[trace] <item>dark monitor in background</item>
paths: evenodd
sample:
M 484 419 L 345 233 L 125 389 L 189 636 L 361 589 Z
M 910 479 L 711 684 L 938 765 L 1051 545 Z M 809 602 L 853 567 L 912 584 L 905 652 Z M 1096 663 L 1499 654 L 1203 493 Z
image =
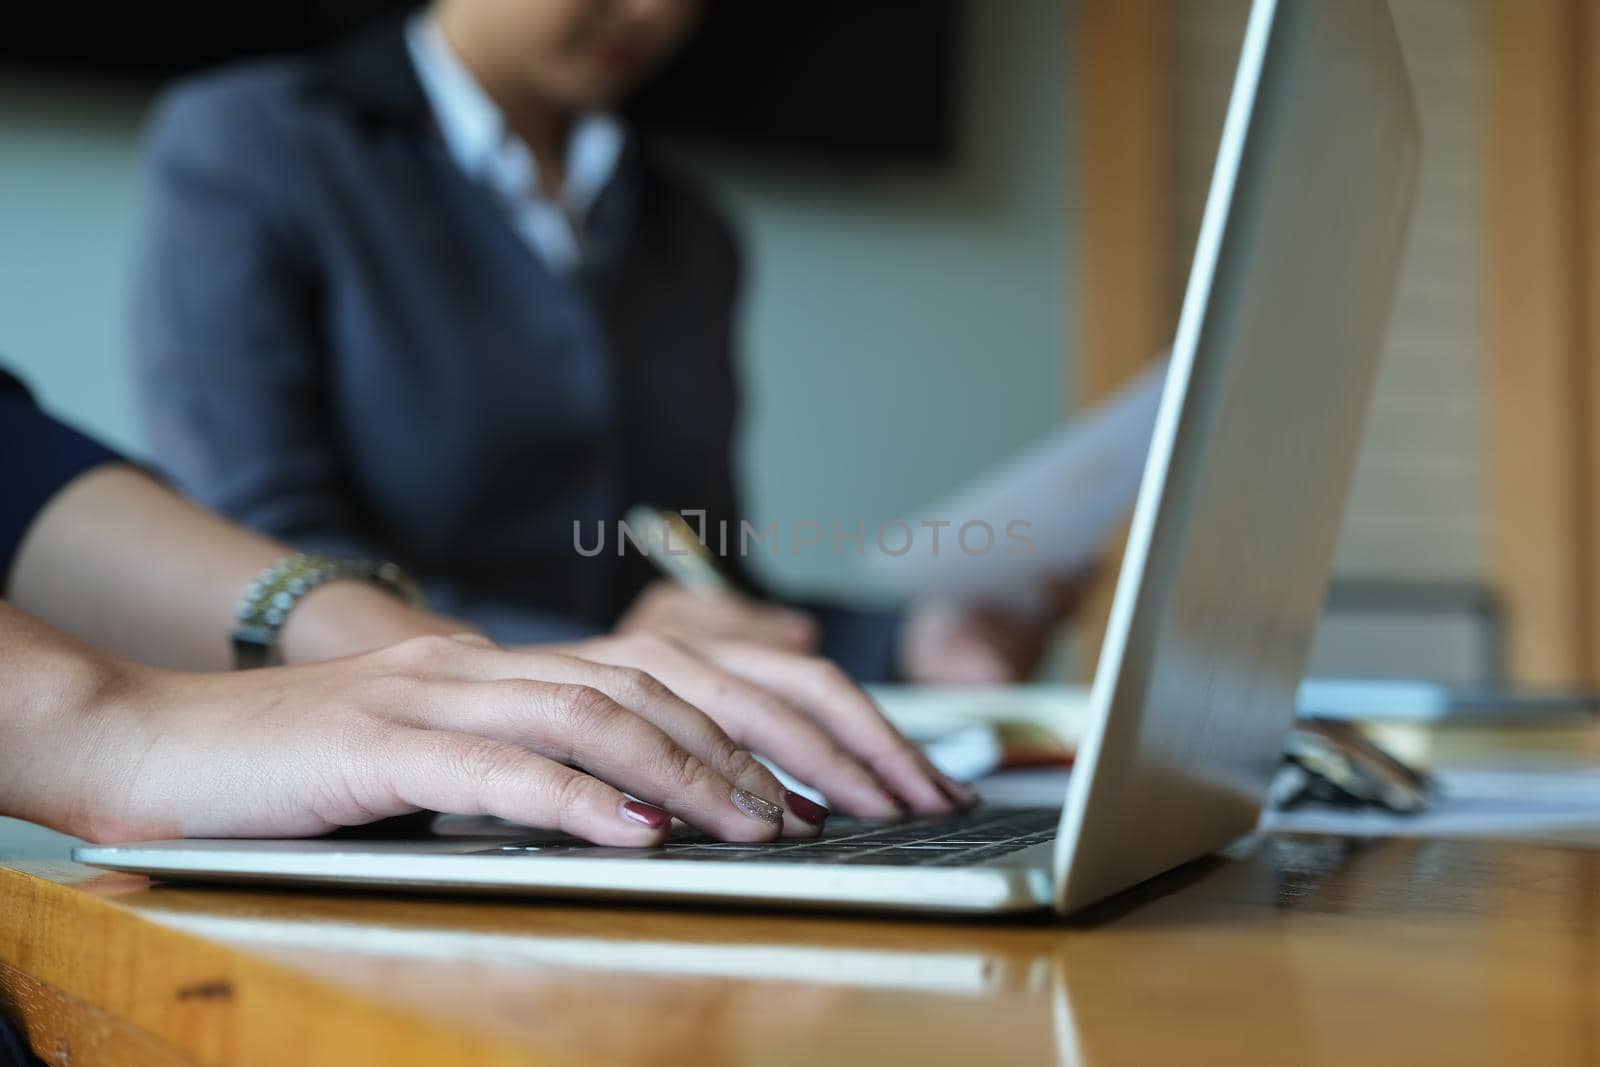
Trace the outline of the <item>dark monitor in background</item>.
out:
M 843 165 L 938 165 L 955 152 L 961 0 L 709 0 L 705 20 L 682 51 L 626 109 L 641 126 L 710 146 L 793 158 L 812 157 Z M 0 68 L 40 70 L 149 85 L 235 59 L 323 47 L 378 20 L 398 16 L 419 6 L 416 0 L 242 0 L 236 3 L 62 5 L 29 11 L 26 24 L 0 35 Z
M 642 124 L 697 140 L 765 151 L 823 157 L 838 162 L 943 163 L 955 153 L 961 5 L 946 0 L 713 0 L 695 37 L 629 109 Z
M 9 70 L 22 68 L 147 86 L 237 59 L 306 50 L 326 45 L 371 23 L 420 7 L 420 0 L 242 0 L 204 3 L 193 0 L 175 0 L 171 2 L 37 5 L 27 13 L 25 24 L 9 27 L 0 37 L 0 65 Z

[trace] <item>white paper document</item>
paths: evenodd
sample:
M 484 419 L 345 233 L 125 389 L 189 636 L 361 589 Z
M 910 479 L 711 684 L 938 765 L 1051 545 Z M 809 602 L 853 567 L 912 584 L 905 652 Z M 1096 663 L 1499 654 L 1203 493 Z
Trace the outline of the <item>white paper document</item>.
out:
M 1266 813 L 1262 827 L 1268 830 L 1378 837 L 1475 837 L 1526 840 L 1600 848 L 1600 770 L 1510 766 L 1503 768 L 1445 770 L 1438 774 L 1439 796 L 1426 810 L 1414 815 L 1398 815 L 1372 810 L 1346 810 L 1316 806 Z
M 1439 795 L 1426 810 L 1410 816 L 1368 809 L 1352 810 L 1316 805 L 1263 813 L 1260 829 L 1271 832 L 1318 833 L 1360 837 L 1465 838 L 1516 840 L 1600 849 L 1600 770 L 1521 767 L 1504 769 L 1445 770 L 1438 775 Z M 1070 772 L 1057 769 L 1006 771 L 976 783 L 987 802 L 1008 806 L 1057 805 L 1064 801 Z
M 900 537 L 882 536 L 871 546 L 863 568 L 873 582 L 906 594 L 935 593 L 962 600 L 977 600 L 1024 606 L 1042 579 L 1070 577 L 1095 563 L 1130 511 L 1138 493 L 1168 365 L 1162 360 L 1098 406 L 908 520 Z

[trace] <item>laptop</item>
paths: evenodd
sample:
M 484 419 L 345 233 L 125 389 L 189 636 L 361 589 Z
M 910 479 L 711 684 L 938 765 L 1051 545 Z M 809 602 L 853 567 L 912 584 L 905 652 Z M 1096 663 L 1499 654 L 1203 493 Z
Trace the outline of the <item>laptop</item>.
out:
M 83 847 L 73 853 L 81 863 L 172 879 L 547 896 L 972 914 L 1048 910 L 1069 914 L 1225 846 L 1254 829 L 1295 716 L 1295 695 L 1320 609 L 1401 261 L 1421 153 L 1418 120 L 1391 18 L 1383 0 L 1256 0 L 1251 11 L 1153 437 L 1093 687 L 1090 721 L 1062 805 L 1046 809 L 987 807 L 954 819 L 877 826 L 835 817 L 823 837 L 749 846 L 684 835 L 655 850 L 595 847 L 561 835 L 511 828 L 398 841 L 348 833 L 315 840 L 194 840 Z

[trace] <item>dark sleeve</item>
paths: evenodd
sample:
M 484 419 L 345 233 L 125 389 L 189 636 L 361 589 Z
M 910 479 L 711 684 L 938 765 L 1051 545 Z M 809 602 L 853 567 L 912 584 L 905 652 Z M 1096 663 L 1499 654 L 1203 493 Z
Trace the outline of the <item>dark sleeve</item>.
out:
M 28 1043 L 22 1038 L 20 1028 L 13 1025 L 4 1015 L 0 1015 L 0 1067 L 46 1067 L 34 1054 Z
M 875 610 L 837 604 L 801 602 L 793 606 L 811 612 L 818 620 L 822 632 L 821 653 L 838 664 L 859 683 L 902 682 L 898 665 L 899 637 L 904 615 L 903 610 Z
M 837 664 L 860 683 L 899 681 L 898 646 L 904 611 L 867 609 L 840 603 L 779 598 L 763 587 L 746 563 L 735 555 L 722 561 L 745 591 L 764 598 L 778 600 L 815 616 L 821 629 L 820 653 Z M 737 239 L 730 227 L 709 208 L 720 247 L 720 271 L 728 296 L 729 313 L 725 319 L 721 342 L 731 409 L 737 410 L 737 383 L 733 381 L 733 313 L 742 290 L 743 267 Z M 745 514 L 735 482 L 731 450 L 718 473 L 709 517 L 713 523 L 726 520 L 733 529 Z
M 116 454 L 41 412 L 18 380 L 0 369 L 0 593 L 8 587 L 11 567 L 17 552 L 34 519 L 61 488 L 92 467 L 119 460 Z
M 382 557 L 353 501 L 327 407 L 316 327 L 321 283 L 293 197 L 295 157 L 292 111 L 277 95 L 288 88 L 221 78 L 183 85 L 164 97 L 151 124 L 145 151 L 146 187 L 133 306 L 133 355 L 146 426 L 158 465 L 186 495 L 246 526 L 304 549 L 354 556 Z

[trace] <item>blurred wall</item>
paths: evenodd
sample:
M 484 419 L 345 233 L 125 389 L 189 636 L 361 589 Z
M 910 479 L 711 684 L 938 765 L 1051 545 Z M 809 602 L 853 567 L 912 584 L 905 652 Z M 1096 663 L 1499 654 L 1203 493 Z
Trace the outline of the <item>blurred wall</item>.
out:
M 878 522 L 914 508 L 1052 425 L 1069 399 L 1062 359 L 1068 325 L 1062 302 L 1068 290 L 1066 8 L 1060 0 L 968 4 L 960 151 L 943 170 L 834 170 L 815 162 L 763 162 L 684 149 L 683 162 L 711 183 L 746 237 L 747 287 L 742 337 L 748 401 L 743 469 L 750 507 L 759 521 Z M 0 358 L 22 371 L 54 410 L 137 452 L 142 444 L 124 355 L 127 279 L 135 223 L 138 139 L 146 98 L 138 93 L 59 80 L 0 75 Z M 776 578 L 803 585 L 849 587 L 849 561 L 815 550 L 768 563 Z
M 743 340 L 749 374 L 745 465 L 748 510 L 759 524 L 812 520 L 830 533 L 836 520 L 846 532 L 907 514 L 1046 430 L 1061 418 L 1072 392 L 1063 356 L 1069 333 L 1071 189 L 1067 36 L 1071 5 L 1055 0 L 968 3 L 960 151 L 952 167 L 942 172 L 832 172 L 814 165 L 755 165 L 723 156 L 691 155 L 688 162 L 719 189 L 747 238 L 748 305 Z M 850 590 L 849 561 L 815 548 L 797 558 L 760 559 L 772 577 L 795 584 Z
M 135 219 L 137 145 L 147 96 L 124 88 L 0 73 L 0 361 L 21 373 L 54 411 L 126 449 L 141 449 L 124 346 L 127 267 L 132 254 Z

